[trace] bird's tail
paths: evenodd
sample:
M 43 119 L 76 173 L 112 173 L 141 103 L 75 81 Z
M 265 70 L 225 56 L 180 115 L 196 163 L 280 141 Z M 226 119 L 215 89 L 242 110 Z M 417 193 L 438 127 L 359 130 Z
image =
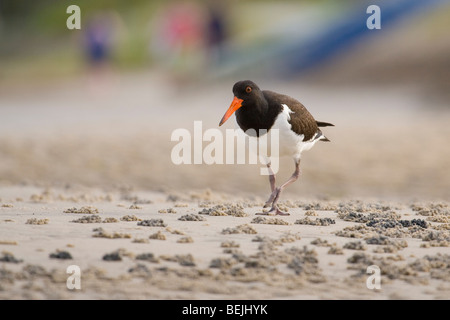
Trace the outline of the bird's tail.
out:
M 334 126 L 334 124 L 328 123 L 326 122 L 316 121 L 318 127 L 321 127 Z
M 318 127 L 321 127 L 334 126 L 334 124 L 328 123 L 326 122 L 316 121 Z M 330 142 L 331 141 L 320 132 L 321 134 L 319 138 L 320 141 Z
M 312 139 L 315 140 L 316 140 L 328 142 L 331 141 L 326 137 L 325 137 L 320 129 L 319 129 L 314 138 Z

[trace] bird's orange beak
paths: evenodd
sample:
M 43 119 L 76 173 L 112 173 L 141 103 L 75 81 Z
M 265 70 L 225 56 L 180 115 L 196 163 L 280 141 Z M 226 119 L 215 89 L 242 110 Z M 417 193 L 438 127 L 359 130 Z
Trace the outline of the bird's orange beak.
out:
M 228 118 L 237 110 L 241 107 L 242 107 L 242 104 L 243 100 L 236 97 L 235 96 L 230 106 L 224 115 L 219 124 L 219 126 L 220 126 L 227 121 Z

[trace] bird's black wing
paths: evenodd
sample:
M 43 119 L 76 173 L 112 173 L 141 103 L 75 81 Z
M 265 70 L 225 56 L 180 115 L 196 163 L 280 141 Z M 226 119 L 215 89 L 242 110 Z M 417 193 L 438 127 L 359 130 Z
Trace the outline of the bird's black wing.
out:
M 274 108 L 277 106 L 286 105 L 291 110 L 289 123 L 291 124 L 291 130 L 300 135 L 304 135 L 303 141 L 308 141 L 312 139 L 319 130 L 318 125 L 313 117 L 305 107 L 304 105 L 295 99 L 289 96 L 266 90 L 263 93 L 269 103 L 269 108 Z

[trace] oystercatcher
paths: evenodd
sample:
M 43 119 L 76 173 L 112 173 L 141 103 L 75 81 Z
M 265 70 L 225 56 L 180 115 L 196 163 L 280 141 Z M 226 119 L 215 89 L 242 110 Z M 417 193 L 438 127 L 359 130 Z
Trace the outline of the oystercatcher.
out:
M 297 100 L 289 96 L 266 90 L 261 90 L 253 81 L 247 80 L 235 83 L 233 87 L 234 98 L 229 108 L 224 115 L 219 124 L 220 127 L 234 112 L 239 126 L 244 132 L 256 132 L 257 138 L 259 138 L 259 132 L 267 133 L 271 130 L 275 129 L 279 129 L 279 139 L 280 155 L 289 155 L 293 157 L 295 164 L 295 170 L 291 177 L 284 183 L 277 188 L 275 184 L 275 174 L 271 168 L 270 158 L 266 164 L 269 171 L 269 180 L 271 189 L 271 193 L 269 198 L 263 208 L 272 207 L 268 212 L 258 214 L 277 215 L 290 215 L 280 210 L 277 205 L 281 192 L 289 185 L 297 180 L 300 174 L 300 165 L 301 153 L 312 148 L 317 141 L 331 141 L 324 136 L 319 127 L 334 126 L 333 124 L 325 122 L 316 121 L 304 106 Z M 246 131 L 253 128 L 254 130 Z

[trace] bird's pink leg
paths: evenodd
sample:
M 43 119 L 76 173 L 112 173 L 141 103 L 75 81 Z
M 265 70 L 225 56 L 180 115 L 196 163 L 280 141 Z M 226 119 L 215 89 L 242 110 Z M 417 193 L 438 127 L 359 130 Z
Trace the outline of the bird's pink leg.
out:
M 276 180 L 275 175 L 272 169 L 271 170 L 271 165 L 270 161 L 267 165 L 267 166 L 269 173 L 269 179 L 271 190 L 271 194 L 269 198 L 266 202 L 263 208 L 265 208 L 269 207 L 272 203 L 275 197 L 278 192 L 278 190 L 276 190 L 276 184 L 275 186 Z
M 278 207 L 277 204 L 278 201 L 281 193 L 287 186 L 294 182 L 299 178 L 300 174 L 300 160 L 296 160 L 295 163 L 295 170 L 291 177 L 283 184 L 279 187 L 272 190 L 272 193 L 269 199 L 264 206 L 264 207 L 268 207 L 271 203 L 272 204 L 272 208 L 266 213 L 262 213 L 260 214 L 275 215 L 289 215 L 289 213 L 281 211 Z M 273 182 L 275 182 L 275 180 L 273 177 Z M 272 184 L 272 178 L 271 181 L 271 186 Z
M 270 161 L 267 165 L 267 166 L 269 173 L 269 180 L 271 188 L 271 191 L 274 192 L 275 188 L 275 179 L 276 181 L 275 175 L 272 169 L 271 168 L 271 164 Z

